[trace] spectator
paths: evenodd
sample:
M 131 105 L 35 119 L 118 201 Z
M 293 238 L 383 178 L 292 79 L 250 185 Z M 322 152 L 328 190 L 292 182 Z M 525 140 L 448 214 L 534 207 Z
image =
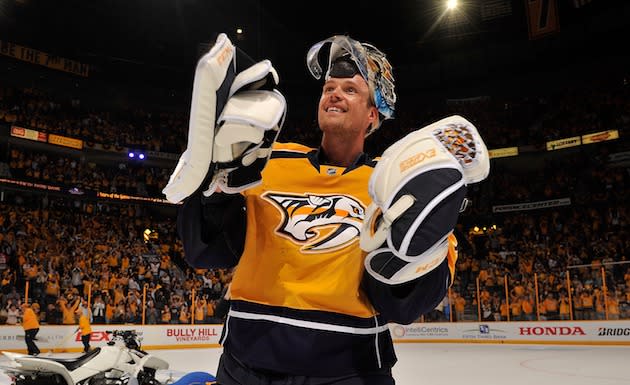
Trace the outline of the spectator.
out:
M 90 343 L 91 335 L 92 331 L 90 323 L 89 318 L 79 307 L 76 312 L 77 317 L 78 321 L 78 325 L 77 331 L 80 331 L 81 335 L 81 339 L 83 346 L 83 352 L 86 353 L 91 349 Z
M 101 294 L 97 294 L 94 298 L 94 301 L 92 305 L 92 316 L 94 324 L 106 324 L 105 310 L 106 312 L 106 305 L 102 298 Z
M 7 315 L 6 324 L 9 325 L 17 325 L 19 322 L 20 315 L 20 311 L 18 308 L 17 304 L 12 301 L 10 301 L 7 306 L 6 311 L 7 309 Z
M 559 319 L 562 320 L 569 320 L 571 315 L 570 310 L 570 304 L 567 295 L 563 291 L 560 295 L 559 304 Z
M 22 326 L 25 332 L 25 340 L 27 347 L 28 354 L 31 355 L 36 356 L 40 354 L 40 350 L 35 342 L 40 326 L 38 319 L 38 317 L 33 310 L 28 304 L 23 304 L 23 317 Z

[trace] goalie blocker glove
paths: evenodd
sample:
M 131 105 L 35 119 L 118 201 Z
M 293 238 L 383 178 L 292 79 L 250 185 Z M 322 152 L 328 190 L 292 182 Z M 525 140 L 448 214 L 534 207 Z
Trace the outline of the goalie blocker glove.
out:
M 479 182 L 488 176 L 490 167 L 486 146 L 474 125 L 462 117 L 454 115 L 411 133 L 392 145 L 384 152 L 376 166 L 369 182 L 369 193 L 373 201 L 367 209 L 360 236 L 360 247 L 367 252 L 365 266 L 368 273 L 379 281 L 392 285 L 402 284 L 423 276 L 439 266 L 448 254 L 449 246 L 448 238 L 452 233 L 464 204 L 468 184 Z
M 286 111 L 286 103 L 283 96 L 274 88 L 278 82 L 278 74 L 267 59 L 256 63 L 232 44 L 225 34 L 221 32 L 212 48 L 198 62 L 195 73 L 190 114 L 187 149 L 183 152 L 163 191 L 168 201 L 177 203 L 185 199 L 200 189 L 206 190 L 203 195 L 210 196 L 218 187 L 227 192 L 235 193 L 260 183 L 260 174 L 269 157 L 271 146 L 278 136 Z

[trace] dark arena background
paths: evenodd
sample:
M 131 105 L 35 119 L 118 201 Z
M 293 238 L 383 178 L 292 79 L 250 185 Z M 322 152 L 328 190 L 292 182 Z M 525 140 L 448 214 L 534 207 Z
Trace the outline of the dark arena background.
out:
M 254 60 L 270 59 L 277 70 L 289 109 L 279 140 L 318 146 L 321 134 L 316 125 L 316 107 L 322 85 L 308 74 L 304 58 L 311 44 L 339 33 L 379 46 L 392 62 L 398 97 L 395 119 L 387 121 L 366 143 L 367 152 L 376 157 L 405 134 L 452 114 L 463 115 L 477 127 L 491 152 L 491 176 L 468 189 L 469 206 L 461 215 L 455 232 L 460 246 L 455 281 L 439 307 L 409 325 L 390 325 L 400 360 L 394 370 L 398 384 L 629 384 L 626 358 L 630 357 L 630 268 L 629 251 L 630 109 L 630 0 L 461 0 L 450 10 L 446 0 L 326 3 L 249 0 L 117 0 L 101 1 L 0 0 L 0 351 L 24 352 L 21 305 L 28 301 L 39 315 L 42 352 L 76 357 L 82 349 L 74 314 L 80 308 L 91 314 L 94 346 L 107 344 L 112 329 L 134 329 L 143 333 L 145 349 L 168 360 L 172 368 L 160 374 L 166 382 L 191 370 L 216 371 L 224 315 L 214 312 L 232 275 L 230 269 L 196 270 L 186 264 L 176 230 L 177 206 L 166 201 L 162 191 L 187 143 L 191 91 L 196 62 L 222 31 Z M 10 384 L 9 378 L 0 374 L 0 385 Z

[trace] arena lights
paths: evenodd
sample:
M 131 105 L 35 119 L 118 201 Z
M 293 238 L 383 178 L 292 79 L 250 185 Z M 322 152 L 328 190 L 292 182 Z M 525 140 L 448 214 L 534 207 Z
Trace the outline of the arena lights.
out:
M 129 152 L 128 153 L 128 157 L 131 159 L 135 159 L 144 160 L 145 158 L 145 154 L 141 152 L 131 151 Z
M 456 0 L 447 0 L 446 5 L 447 9 L 451 10 L 457 8 L 458 4 L 458 1 Z
M 476 225 L 472 227 L 469 231 L 469 234 L 474 236 L 477 235 L 488 235 L 493 233 L 498 230 L 497 224 L 493 224 L 489 226 L 482 226 Z

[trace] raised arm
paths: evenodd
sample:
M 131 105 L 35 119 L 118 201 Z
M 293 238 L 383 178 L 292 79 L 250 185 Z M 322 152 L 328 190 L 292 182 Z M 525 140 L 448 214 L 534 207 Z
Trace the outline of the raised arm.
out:
M 360 247 L 367 252 L 363 285 L 374 306 L 388 321 L 405 324 L 413 322 L 421 315 L 433 309 L 443 298 L 453 279 L 457 257 L 457 241 L 453 233 L 460 212 L 466 201 L 467 185 L 481 181 L 487 177 L 490 167 L 487 149 L 475 127 L 461 116 L 451 116 L 424 128 L 413 132 L 392 145 L 384 152 L 370 179 L 369 192 L 373 202 L 368 208 L 361 232 Z
M 232 267 L 237 264 L 243 249 L 246 227 L 246 216 L 244 208 L 244 197 L 240 194 L 234 194 L 214 193 L 211 197 L 206 197 L 199 191 L 186 199 L 178 211 L 177 225 L 178 233 L 184 247 L 184 257 L 189 264 L 196 268 L 209 268 Z
M 169 201 L 176 203 L 183 202 L 178 214 L 178 233 L 184 245 L 185 259 L 191 266 L 200 268 L 231 267 L 236 265 L 243 250 L 246 222 L 243 196 L 239 193 L 261 183 L 261 173 L 271 154 L 271 149 L 280 131 L 286 112 L 286 101 L 277 89 L 278 75 L 268 59 L 257 63 L 232 44 L 225 34 L 220 34 L 211 50 L 200 59 L 196 67 L 191 106 L 187 148 L 181 156 L 177 165 L 163 191 Z

